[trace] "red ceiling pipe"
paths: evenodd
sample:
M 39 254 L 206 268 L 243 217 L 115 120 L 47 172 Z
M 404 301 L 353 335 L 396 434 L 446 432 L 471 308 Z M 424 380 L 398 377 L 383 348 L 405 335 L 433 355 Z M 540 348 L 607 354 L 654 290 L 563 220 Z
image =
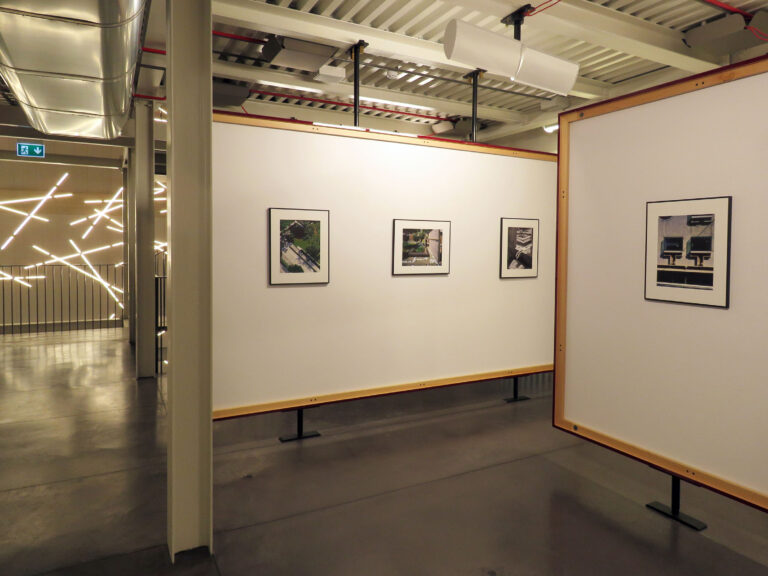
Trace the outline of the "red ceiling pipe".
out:
M 239 35 L 213 30 L 211 35 L 215 36 L 257 44 L 266 44 L 267 41 L 262 39 L 257 39 Z M 163 55 L 167 54 L 166 50 L 159 49 L 143 46 L 142 51 L 144 52 Z
M 167 97 L 156 96 L 152 95 L 138 94 L 133 94 L 134 99 L 135 98 L 153 100 L 161 101 L 165 101 Z
M 265 44 L 268 42 L 265 40 L 252 38 L 240 35 L 223 32 L 213 30 L 212 35 L 225 38 L 242 41 L 250 43 L 261 44 Z
M 344 102 L 296 95 L 252 89 L 249 91 L 256 94 L 307 101 L 346 107 L 353 107 L 353 104 Z M 386 109 L 370 106 L 361 105 L 359 108 L 380 112 L 421 118 L 442 121 L 448 118 L 438 116 L 412 113 Z
M 719 0 L 703 0 L 707 3 L 733 13 L 737 13 L 743 15 L 748 19 L 750 19 L 755 15 L 751 13 L 726 3 Z

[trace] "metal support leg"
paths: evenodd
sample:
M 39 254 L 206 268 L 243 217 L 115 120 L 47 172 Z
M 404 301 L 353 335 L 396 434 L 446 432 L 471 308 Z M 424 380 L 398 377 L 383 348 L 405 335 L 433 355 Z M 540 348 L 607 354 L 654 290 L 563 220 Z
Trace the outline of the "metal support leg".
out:
M 369 45 L 367 43 L 361 40 L 352 47 L 354 67 L 354 107 L 353 111 L 354 115 L 354 126 L 359 127 L 360 91 L 360 57 L 364 48 Z
M 707 528 L 706 524 L 686 514 L 680 512 L 680 478 L 676 476 L 672 476 L 671 497 L 671 506 L 665 505 L 657 501 L 647 504 L 647 507 L 667 517 L 677 521 L 697 531 L 701 531 Z
M 299 408 L 296 410 L 297 418 L 297 430 L 295 435 L 289 436 L 283 436 L 279 437 L 280 442 L 288 442 L 312 438 L 321 436 L 319 432 L 315 431 L 304 432 L 303 417 L 303 408 Z
M 466 75 L 465 78 L 470 79 L 472 83 L 472 124 L 470 136 L 470 142 L 477 142 L 478 119 L 477 117 L 478 101 L 478 93 L 479 79 L 484 70 L 477 69 Z
M 513 378 L 513 396 L 505 399 L 505 402 L 510 403 L 520 402 L 522 401 L 529 400 L 529 397 L 519 395 L 519 390 L 518 375 Z

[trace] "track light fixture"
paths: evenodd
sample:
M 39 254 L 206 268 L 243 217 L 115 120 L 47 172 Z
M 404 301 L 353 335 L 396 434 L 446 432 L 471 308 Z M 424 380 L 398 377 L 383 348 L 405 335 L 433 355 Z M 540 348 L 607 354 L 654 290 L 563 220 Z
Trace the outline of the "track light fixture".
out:
M 494 33 L 456 19 L 450 21 L 446 28 L 444 38 L 444 48 L 446 57 L 473 68 L 485 70 L 490 73 L 509 77 L 513 81 L 561 95 L 567 95 L 576 83 L 580 65 L 531 48 L 520 41 L 520 28 L 530 6 L 526 5 L 503 19 L 502 23 L 515 26 L 515 39 L 499 34 Z

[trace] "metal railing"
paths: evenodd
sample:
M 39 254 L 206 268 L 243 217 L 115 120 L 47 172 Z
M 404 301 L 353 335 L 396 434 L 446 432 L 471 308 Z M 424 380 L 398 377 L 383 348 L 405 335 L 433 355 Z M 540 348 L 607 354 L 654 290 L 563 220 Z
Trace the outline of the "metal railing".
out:
M 168 273 L 167 253 L 164 251 L 159 251 L 155 253 L 155 322 L 156 334 L 155 347 L 156 369 L 156 374 L 163 374 L 167 361 L 167 279 Z
M 0 266 L 0 334 L 12 334 L 122 327 L 125 313 L 122 305 L 124 284 L 124 267 L 111 264 L 93 264 L 93 270 L 85 265 L 73 265 L 51 264 L 31 267 L 16 265 Z

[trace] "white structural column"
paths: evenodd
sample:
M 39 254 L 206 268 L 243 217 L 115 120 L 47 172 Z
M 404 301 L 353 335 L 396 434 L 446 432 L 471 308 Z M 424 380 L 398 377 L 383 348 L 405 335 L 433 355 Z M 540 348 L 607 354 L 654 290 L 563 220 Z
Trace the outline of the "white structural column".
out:
M 169 426 L 168 457 L 168 545 L 172 559 L 177 552 L 204 546 L 212 551 L 212 294 L 212 192 L 211 157 L 212 151 L 211 0 L 189 0 L 185 2 L 167 0 L 167 70 L 166 75 L 168 114 L 167 150 L 169 185 L 168 221 L 169 225 L 168 333 L 169 338 L 168 395 Z
M 122 201 L 123 247 L 123 265 L 121 269 L 123 276 L 122 287 L 124 291 L 123 296 L 123 317 L 130 319 L 130 291 L 128 286 L 129 280 L 128 272 L 129 268 L 129 259 L 130 249 L 128 219 L 128 204 L 130 173 L 130 169 L 128 165 L 128 158 L 126 157 L 124 167 L 122 171 L 123 188 Z M 131 338 L 129 342 L 134 343 L 134 339 Z
M 125 262 L 126 270 L 126 287 L 124 299 L 124 304 L 129 324 L 129 340 L 131 344 L 136 344 L 136 297 L 135 293 L 136 279 L 135 274 L 136 268 L 135 264 L 136 250 L 136 190 L 135 151 L 132 147 L 128 149 L 127 182 L 124 192 L 124 224 L 126 232 L 127 258 Z
M 135 171 L 135 231 L 136 235 L 135 252 L 135 291 L 136 343 L 135 350 L 137 378 L 151 377 L 155 376 L 155 292 L 154 267 L 154 199 L 153 195 L 154 169 L 153 109 L 151 102 L 135 101 L 135 153 L 134 157 Z

